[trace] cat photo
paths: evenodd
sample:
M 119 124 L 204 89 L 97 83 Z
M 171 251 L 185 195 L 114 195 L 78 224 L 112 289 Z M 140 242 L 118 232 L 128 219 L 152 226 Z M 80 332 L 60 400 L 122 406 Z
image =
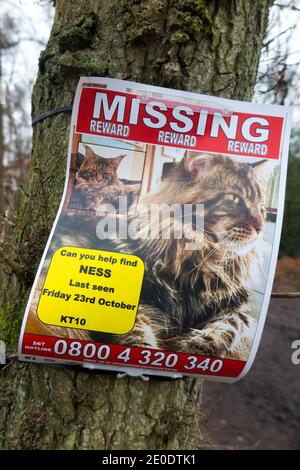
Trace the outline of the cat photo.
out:
M 29 360 L 71 364 L 134 375 L 149 374 L 175 377 L 204 375 L 230 382 L 240 378 L 250 369 L 260 341 L 271 295 L 283 215 L 291 114 L 291 109 L 240 102 L 100 77 L 82 77 L 77 89 L 73 108 L 65 185 L 61 202 L 37 272 L 27 305 L 20 339 L 19 356 Z
M 120 196 L 125 197 L 129 206 L 130 206 L 139 193 L 140 185 L 137 181 L 130 184 L 118 177 L 118 169 L 121 163 L 126 157 L 126 153 L 116 155 L 116 156 L 105 158 L 96 152 L 89 146 L 85 144 L 85 156 L 78 152 L 76 162 L 76 170 L 74 182 L 74 187 L 69 205 L 69 209 L 77 209 L 96 212 L 105 212 L 112 207 L 118 211 L 119 207 Z

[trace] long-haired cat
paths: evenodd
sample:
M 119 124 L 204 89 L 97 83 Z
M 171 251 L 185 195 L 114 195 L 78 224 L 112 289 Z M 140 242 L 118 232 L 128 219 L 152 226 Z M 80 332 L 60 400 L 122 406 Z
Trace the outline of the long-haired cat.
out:
M 118 177 L 117 170 L 126 153 L 115 157 L 105 158 L 95 153 L 90 146 L 85 146 L 85 155 L 76 173 L 75 182 L 73 193 L 69 207 L 87 210 L 98 211 L 105 210 L 105 205 L 111 205 L 118 210 L 119 196 L 127 196 L 131 202 L 130 196 L 139 189 L 139 185 L 125 185 Z
M 237 162 L 225 156 L 218 155 L 196 158 L 186 156 L 174 168 L 156 191 L 145 196 L 141 201 L 150 212 L 152 204 L 204 204 L 204 231 L 183 226 L 183 239 L 142 239 L 146 227 L 141 227 L 141 236 L 118 243 L 115 249 L 141 257 L 145 264 L 145 275 L 136 322 L 132 331 L 122 336 L 106 336 L 91 333 L 92 338 L 138 346 L 200 354 L 246 359 L 254 337 L 256 321 L 251 314 L 247 287 L 251 274 L 260 260 L 259 247 L 265 222 L 265 211 L 261 189 L 256 176 L 262 166 Z M 187 242 L 199 242 L 198 250 L 187 250 Z M 175 230 L 176 218 L 170 218 L 168 224 Z M 157 228 L 160 232 L 166 226 L 163 220 Z

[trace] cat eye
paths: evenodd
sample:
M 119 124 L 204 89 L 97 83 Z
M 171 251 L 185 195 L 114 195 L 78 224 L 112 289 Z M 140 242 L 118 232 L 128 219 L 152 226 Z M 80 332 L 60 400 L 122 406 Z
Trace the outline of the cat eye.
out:
M 225 194 L 224 198 L 226 202 L 230 203 L 232 205 L 237 206 L 241 204 L 242 200 L 240 197 L 235 194 L 231 193 L 227 193 L 229 194 Z

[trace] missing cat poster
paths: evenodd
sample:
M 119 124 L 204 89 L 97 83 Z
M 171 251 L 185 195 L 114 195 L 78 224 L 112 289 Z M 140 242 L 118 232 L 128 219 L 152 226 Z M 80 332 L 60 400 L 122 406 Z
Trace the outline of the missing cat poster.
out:
M 27 305 L 20 337 L 19 359 L 40 362 L 73 364 L 136 375 L 191 376 L 230 381 L 243 377 L 251 367 L 260 341 L 270 298 L 281 232 L 291 118 L 290 107 L 252 104 L 107 78 L 81 78 L 76 93 L 72 115 L 65 188 L 59 210 L 42 258 Z

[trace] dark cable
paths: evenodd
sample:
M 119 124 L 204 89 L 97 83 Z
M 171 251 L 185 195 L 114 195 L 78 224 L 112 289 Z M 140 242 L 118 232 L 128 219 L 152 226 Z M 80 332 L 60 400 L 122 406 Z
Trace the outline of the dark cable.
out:
M 60 113 L 68 112 L 72 112 L 72 106 L 62 106 L 64 107 L 55 108 L 38 116 L 32 118 L 32 125 L 34 125 L 42 121 L 47 118 Z

